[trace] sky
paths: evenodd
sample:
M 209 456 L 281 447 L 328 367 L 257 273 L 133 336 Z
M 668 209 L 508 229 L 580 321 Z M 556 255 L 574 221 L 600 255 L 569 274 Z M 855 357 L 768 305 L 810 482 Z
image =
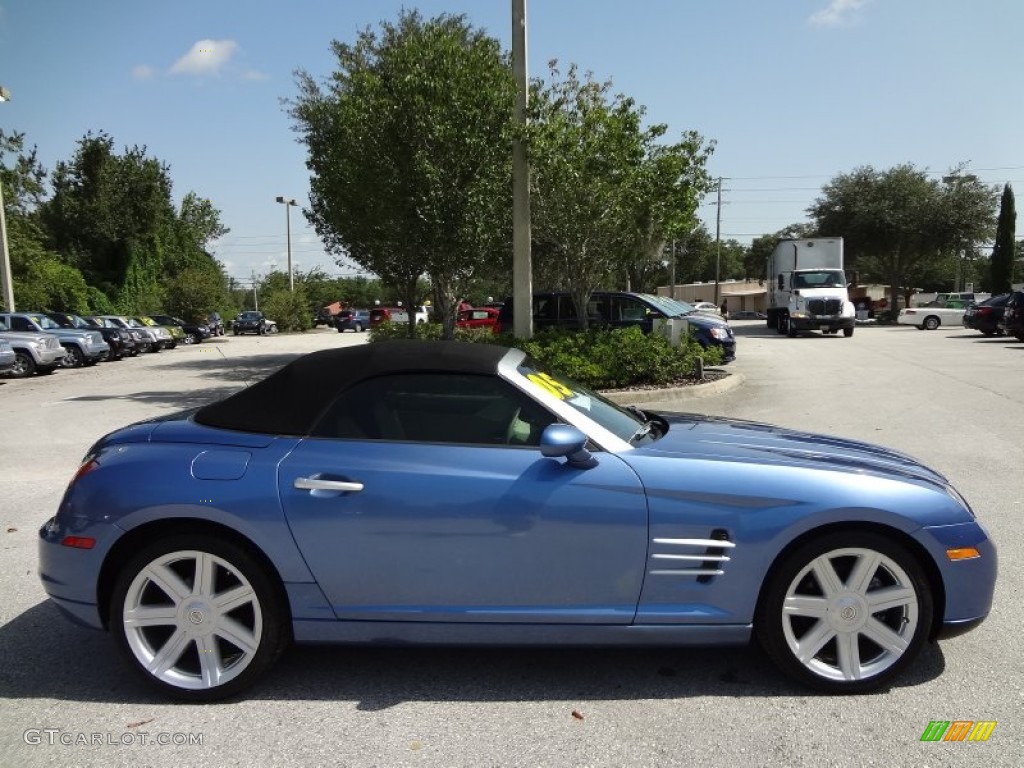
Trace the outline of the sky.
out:
M 721 237 L 745 241 L 807 219 L 805 211 L 832 177 L 866 164 L 881 169 L 908 162 L 939 177 L 962 164 L 990 184 L 1024 186 L 1024 107 L 1018 81 L 1024 71 L 1024 1 L 1004 0 L 527 0 L 529 72 L 540 77 L 551 59 L 587 70 L 644 106 L 649 123 L 666 123 L 671 137 L 690 129 L 715 142 L 709 173 L 722 178 Z M 231 232 L 211 247 L 232 277 L 245 278 L 287 266 L 286 215 L 291 217 L 293 268 L 304 271 L 317 267 L 337 276 L 357 273 L 359 267 L 335 264 L 300 211 L 308 202 L 309 179 L 303 148 L 280 100 L 295 96 L 296 68 L 325 79 L 334 69 L 330 41 L 353 41 L 359 30 L 396 19 L 402 8 L 416 8 L 427 18 L 443 13 L 460 14 L 510 47 L 511 0 L 292 0 L 286 3 L 261 0 L 0 0 L 0 84 L 11 92 L 11 102 L 0 104 L 0 129 L 24 132 L 48 169 L 71 156 L 85 132 L 107 131 L 119 148 L 139 144 L 170 166 L 176 201 L 190 189 L 213 201 Z M 715 235 L 717 206 L 712 195 L 701 204 L 700 216 Z M 275 197 L 295 198 L 300 206 L 289 211 Z

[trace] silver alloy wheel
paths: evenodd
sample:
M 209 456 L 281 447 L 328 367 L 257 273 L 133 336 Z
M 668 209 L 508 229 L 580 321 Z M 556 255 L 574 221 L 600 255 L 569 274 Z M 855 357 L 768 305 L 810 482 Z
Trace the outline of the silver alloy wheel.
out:
M 915 636 L 919 618 L 919 598 L 912 579 L 895 560 L 875 550 L 867 548 L 844 548 L 830 551 L 815 558 L 799 572 L 789 585 L 783 603 L 782 629 L 788 647 L 795 659 L 813 674 L 833 681 L 855 681 L 878 675 L 893 665 L 904 655 Z M 837 564 L 845 578 L 837 574 Z
M 240 570 L 224 559 L 208 552 L 185 550 L 162 555 L 141 569 L 129 586 L 123 603 L 123 629 L 128 646 L 141 666 L 154 678 L 173 687 L 192 690 L 217 688 L 238 677 L 253 661 L 263 637 L 263 611 L 256 591 Z
M 187 333 L 183 340 L 186 345 L 191 345 L 197 343 L 197 337 L 191 333 Z

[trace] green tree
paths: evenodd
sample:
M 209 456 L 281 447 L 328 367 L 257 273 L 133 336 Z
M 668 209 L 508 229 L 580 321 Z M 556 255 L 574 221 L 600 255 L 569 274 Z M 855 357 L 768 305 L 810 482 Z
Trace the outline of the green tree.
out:
M 306 71 L 298 71 L 298 95 L 288 108 L 307 151 L 307 165 L 311 172 L 311 209 L 305 213 L 332 254 L 357 263 L 399 288 L 406 304 L 420 304 L 419 277 L 429 275 L 447 338 L 453 336 L 457 286 L 486 264 L 487 255 L 510 240 L 510 144 L 515 84 L 498 41 L 469 26 L 462 16 L 441 15 L 426 22 L 416 11 L 403 11 L 395 23 L 383 22 L 378 32 L 366 28 L 353 43 L 332 42 L 337 69 L 322 88 Z
M 166 308 L 170 313 L 191 321 L 199 321 L 223 305 L 225 301 L 224 277 L 220 272 L 207 269 L 193 267 L 184 270 L 165 282 Z
M 909 163 L 883 171 L 867 166 L 837 176 L 823 187 L 822 194 L 808 210 L 820 232 L 844 238 L 848 266 L 855 266 L 864 277 L 885 281 L 889 286 L 894 307 L 901 292 L 908 300 L 915 287 L 938 282 L 950 284 L 957 268 L 958 252 L 973 250 L 976 243 L 991 239 L 996 192 L 971 176 L 952 175 L 944 186 Z
M 531 124 L 528 134 L 531 163 L 532 225 L 537 245 L 534 264 L 541 284 L 569 290 L 577 307 L 581 326 L 586 327 L 587 313 L 583 310 L 592 292 L 615 273 L 631 267 L 642 279 L 659 262 L 666 238 L 691 229 L 698 200 L 710 184 L 703 166 L 711 151 L 696 132 L 685 133 L 679 142 L 669 145 L 660 143 L 668 128 L 661 124 L 643 128 L 644 109 L 623 94 L 611 95 L 611 82 L 597 83 L 589 72 L 581 79 L 574 64 L 562 75 L 555 61 L 549 64 L 549 82 L 535 80 L 532 85 Z
M 1008 182 L 1004 187 L 1001 200 L 997 226 L 995 243 L 990 262 L 989 289 L 993 294 L 1007 293 L 1011 290 L 1015 264 L 1015 225 L 1016 219 L 1014 194 L 1011 186 Z

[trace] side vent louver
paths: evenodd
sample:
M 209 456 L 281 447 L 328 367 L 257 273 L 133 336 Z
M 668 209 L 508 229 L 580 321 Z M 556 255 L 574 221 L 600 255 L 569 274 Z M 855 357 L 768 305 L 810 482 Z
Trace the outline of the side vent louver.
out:
M 650 576 L 696 576 L 698 583 L 709 583 L 715 576 L 723 575 L 725 565 L 732 559 L 725 554 L 736 546 L 729 538 L 728 532 L 723 529 L 714 529 L 708 539 L 691 539 L 657 538 L 652 540 Z

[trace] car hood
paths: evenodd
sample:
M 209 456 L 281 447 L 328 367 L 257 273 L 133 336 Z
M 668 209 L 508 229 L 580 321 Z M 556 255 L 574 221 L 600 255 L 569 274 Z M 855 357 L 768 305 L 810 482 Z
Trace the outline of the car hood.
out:
M 682 316 L 692 325 L 710 328 L 715 327 L 724 327 L 729 328 L 727 321 L 718 316 L 713 316 L 696 310 Z
M 688 457 L 709 460 L 747 461 L 753 463 L 799 466 L 852 473 L 869 473 L 895 479 L 913 480 L 945 488 L 949 483 L 945 477 L 903 453 L 868 443 L 784 428 L 762 423 L 702 415 L 661 413 L 670 425 L 667 434 L 655 442 L 639 448 L 637 452 L 652 455 Z

